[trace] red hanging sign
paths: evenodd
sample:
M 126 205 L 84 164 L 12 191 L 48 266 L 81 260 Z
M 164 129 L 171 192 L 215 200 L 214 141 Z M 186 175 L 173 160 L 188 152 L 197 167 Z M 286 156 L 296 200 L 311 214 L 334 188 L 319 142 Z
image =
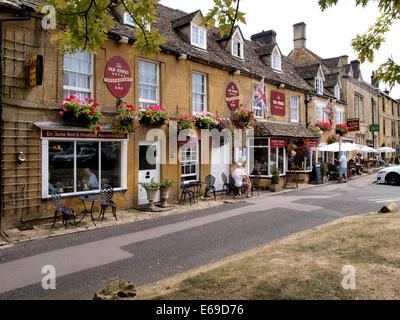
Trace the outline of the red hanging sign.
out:
M 285 114 L 285 94 L 277 91 L 273 91 L 272 89 L 271 94 L 271 112 L 273 115 L 277 115 L 284 116 Z
M 359 119 L 350 119 L 347 121 L 348 131 L 351 132 L 356 131 L 360 131 L 360 126 Z
M 230 110 L 232 111 L 236 111 L 239 107 L 240 101 L 239 90 L 235 83 L 231 82 L 230 82 L 227 87 L 226 90 L 226 101 Z
M 287 144 L 287 143 L 286 139 L 283 139 L 271 138 L 270 143 L 270 147 L 273 148 L 285 148 Z
M 108 62 L 106 66 L 104 82 L 105 82 L 108 88 L 113 95 L 118 98 L 122 98 L 127 95 L 131 87 L 133 81 L 131 72 L 130 68 L 128 64 L 122 57 L 118 56 L 113 56 Z

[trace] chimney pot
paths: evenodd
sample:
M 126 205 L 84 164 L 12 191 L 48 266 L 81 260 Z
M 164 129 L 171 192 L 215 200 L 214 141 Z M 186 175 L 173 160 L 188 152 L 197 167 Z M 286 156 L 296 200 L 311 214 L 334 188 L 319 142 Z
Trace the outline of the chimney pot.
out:
M 304 22 L 300 22 L 293 25 L 293 33 L 294 39 L 293 37 L 294 43 L 294 48 L 306 48 L 306 25 Z

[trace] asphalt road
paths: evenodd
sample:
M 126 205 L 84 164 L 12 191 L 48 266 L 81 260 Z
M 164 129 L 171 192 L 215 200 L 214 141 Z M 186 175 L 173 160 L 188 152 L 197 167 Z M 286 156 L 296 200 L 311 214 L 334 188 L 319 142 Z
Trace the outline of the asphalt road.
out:
M 400 205 L 400 187 L 370 184 L 376 176 L 368 176 L 342 184 L 335 184 L 263 198 L 252 199 L 244 203 L 229 204 L 211 209 L 195 211 L 123 225 L 24 243 L 0 250 L 0 299 L 91 299 L 95 291 L 116 279 L 130 280 L 136 287 L 141 286 L 182 272 L 268 243 L 287 236 L 342 217 L 377 210 L 387 201 L 395 201 Z M 56 271 L 56 290 L 43 290 L 41 282 L 43 276 L 41 268 L 46 265 L 54 266 Z

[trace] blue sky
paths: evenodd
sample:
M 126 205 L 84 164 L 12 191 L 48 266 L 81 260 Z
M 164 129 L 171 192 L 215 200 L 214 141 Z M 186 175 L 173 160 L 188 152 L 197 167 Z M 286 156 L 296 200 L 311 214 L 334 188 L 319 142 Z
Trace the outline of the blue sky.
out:
M 304 21 L 307 25 L 307 48 L 324 58 L 346 55 L 350 56 L 348 61 L 355 60 L 357 56 L 351 46 L 351 41 L 356 34 L 365 32 L 374 22 L 379 13 L 374 3 L 365 8 L 354 6 L 355 1 L 347 0 L 341 0 L 338 5 L 323 12 L 319 8 L 317 0 L 286 0 L 272 1 L 242 0 L 241 10 L 246 13 L 247 24 L 241 27 L 245 37 L 249 39 L 251 35 L 261 31 L 273 29 L 277 32 L 277 41 L 283 54 L 287 55 L 293 47 L 293 24 Z M 377 54 L 373 64 L 366 63 L 361 66 L 363 79 L 369 82 L 372 70 L 376 69 L 379 64 L 385 61 L 390 56 L 400 63 L 400 44 L 398 40 L 400 33 L 400 25 L 398 21 L 387 35 L 387 40 Z M 188 12 L 201 9 L 204 15 L 212 6 L 213 0 L 192 1 L 184 0 L 160 0 L 161 4 Z M 400 86 L 395 86 L 391 92 L 391 96 L 400 100 Z M 381 83 L 380 87 L 383 91 L 387 86 Z

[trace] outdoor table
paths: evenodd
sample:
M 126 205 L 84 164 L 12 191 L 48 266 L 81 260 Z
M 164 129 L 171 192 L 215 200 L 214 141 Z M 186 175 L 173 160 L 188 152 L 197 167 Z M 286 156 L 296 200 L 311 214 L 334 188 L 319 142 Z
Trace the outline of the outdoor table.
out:
M 88 213 L 90 213 L 91 219 L 95 226 L 96 226 L 94 217 L 93 216 L 93 208 L 95 203 L 101 201 L 101 199 L 94 196 L 90 196 L 86 195 L 88 196 L 81 196 L 77 198 L 80 200 L 81 200 L 84 206 L 84 211 L 81 213 L 84 213 L 83 217 L 76 223 L 79 223 L 85 218 Z M 86 206 L 86 202 L 90 202 L 92 203 L 89 211 Z
M 201 187 L 204 185 L 206 185 L 206 183 L 201 181 L 192 181 L 194 182 L 189 182 L 186 184 L 184 185 L 188 188 L 192 188 L 194 193 L 194 200 L 198 199 L 200 197 L 201 193 Z

